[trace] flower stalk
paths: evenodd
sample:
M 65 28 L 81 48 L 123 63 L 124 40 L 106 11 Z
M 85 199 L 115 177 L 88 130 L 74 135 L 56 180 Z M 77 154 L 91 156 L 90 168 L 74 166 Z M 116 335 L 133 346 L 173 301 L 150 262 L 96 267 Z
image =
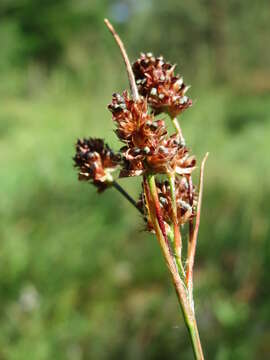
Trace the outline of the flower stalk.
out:
M 186 280 L 189 291 L 190 296 L 192 297 L 193 287 L 193 274 L 194 262 L 196 250 L 198 233 L 199 229 L 201 212 L 203 189 L 204 169 L 206 161 L 209 155 L 207 152 L 203 159 L 201 165 L 200 174 L 199 195 L 197 208 L 197 212 L 195 226 L 194 230 L 192 232 L 190 240 L 188 244 L 187 268 L 186 276 Z
M 179 123 L 177 118 L 175 116 L 173 119 L 172 117 L 172 122 L 174 126 L 176 131 L 179 136 L 180 141 L 182 145 L 185 145 L 185 140 L 183 135 L 182 130 Z
M 166 230 L 164 220 L 162 216 L 160 204 L 156 187 L 155 177 L 152 173 L 147 176 L 148 185 L 150 190 L 151 198 L 152 203 L 154 208 L 154 217 L 157 221 L 163 237 L 166 244 L 168 248 L 170 253 L 172 254 L 172 251 L 168 239 Z
M 185 284 L 181 278 L 171 252 L 169 250 L 167 244 L 159 227 L 159 223 L 157 219 L 157 215 L 155 212 L 157 208 L 154 204 L 157 198 L 157 194 L 154 175 L 150 175 L 145 183 L 145 192 L 147 200 L 149 212 L 154 225 L 156 234 L 164 256 L 167 266 L 172 277 L 173 282 L 185 322 L 189 332 L 193 351 L 196 360 L 203 360 L 204 358 L 197 326 L 193 305 L 193 299 L 190 299 L 187 288 Z
M 118 182 L 114 180 L 112 183 L 112 185 L 120 194 L 124 196 L 129 203 L 133 206 L 143 215 L 145 215 L 144 214 L 143 210 L 139 207 L 137 203 L 122 187 Z
M 182 263 L 182 239 L 179 227 L 177 216 L 177 207 L 175 189 L 175 175 L 173 174 L 169 174 L 168 176 L 170 187 L 172 206 L 172 214 L 173 226 L 172 224 L 174 236 L 173 240 L 175 256 L 177 265 L 183 277 L 184 275 L 185 277 L 185 272 Z

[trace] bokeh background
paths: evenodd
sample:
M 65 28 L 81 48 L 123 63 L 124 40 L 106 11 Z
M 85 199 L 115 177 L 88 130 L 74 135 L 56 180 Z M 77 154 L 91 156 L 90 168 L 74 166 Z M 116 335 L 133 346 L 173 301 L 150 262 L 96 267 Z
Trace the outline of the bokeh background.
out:
M 270 252 L 269 240 L 270 188 L 269 144 L 270 124 L 270 1 L 232 0 L 152 0 L 0 0 L 0 335 L 0 359 L 4 360 L 173 359 L 192 359 L 192 353 L 173 289 L 154 236 L 145 233 L 143 222 L 133 208 L 112 189 L 99 196 L 90 185 L 79 183 L 72 162 L 76 138 L 84 136 L 105 137 L 115 150 L 119 145 L 115 137 L 110 114 L 106 108 L 113 92 L 122 90 L 128 86 L 125 71 L 118 49 L 103 22 L 104 17 L 110 18 L 122 37 L 132 61 L 143 51 L 151 51 L 178 64 L 178 70 L 192 87 L 189 93 L 194 100 L 194 106 L 183 114 L 181 122 L 188 144 L 200 161 L 206 151 L 210 151 L 206 172 L 203 211 L 196 262 L 195 283 L 196 308 L 201 336 L 207 359 L 270 359 L 270 296 L 269 292 Z M 121 180 L 122 185 L 136 198 L 140 188 L 139 179 Z

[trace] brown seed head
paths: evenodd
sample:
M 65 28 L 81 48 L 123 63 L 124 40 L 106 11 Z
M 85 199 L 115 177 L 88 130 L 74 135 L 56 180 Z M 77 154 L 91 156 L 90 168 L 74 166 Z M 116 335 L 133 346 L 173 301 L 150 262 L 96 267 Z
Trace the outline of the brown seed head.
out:
M 154 113 L 158 114 L 162 112 L 167 113 L 173 118 L 192 105 L 192 101 L 185 95 L 189 87 L 184 84 L 182 78 L 174 74 L 175 66 L 171 65 L 170 63 L 164 62 L 163 57 L 156 58 L 150 53 L 146 54 L 142 53 L 140 58 L 133 64 L 133 70 L 138 88 L 140 94 L 144 97 L 146 97 L 148 102 L 152 108 Z
M 78 140 L 76 144 L 76 153 L 73 159 L 75 164 L 79 171 L 78 176 L 79 180 L 90 181 L 97 187 L 99 192 L 105 190 L 110 184 L 113 180 L 111 173 L 116 170 L 121 160 L 119 155 L 114 154 L 107 144 L 106 145 L 102 139 L 89 138 L 89 139 Z
M 164 120 L 154 120 L 154 115 L 148 113 L 147 102 L 144 98 L 136 102 L 129 98 L 128 92 L 124 92 L 122 96 L 118 94 L 113 95 L 112 103 L 108 107 L 112 113 L 113 119 L 117 125 L 116 133 L 121 141 L 126 145 L 121 149 L 123 154 L 124 163 L 123 168 L 120 173 L 121 177 L 140 175 L 145 172 L 160 173 L 170 173 L 175 172 L 179 174 L 190 174 L 195 166 L 195 159 L 189 156 L 187 148 L 181 144 L 177 135 L 168 136 Z
M 152 170 L 154 168 L 154 172 L 161 173 L 176 173 L 180 175 L 184 175 L 189 174 L 195 169 L 196 162 L 195 157 L 189 155 L 188 149 L 183 145 L 179 142 L 179 137 L 175 134 L 173 136 L 167 137 L 156 147 L 156 151 L 152 155 L 147 158 L 147 162 Z
M 140 101 L 135 101 L 129 97 L 128 91 L 124 91 L 122 96 L 119 94 L 113 94 L 112 101 L 108 106 L 108 108 L 111 112 L 113 116 L 113 120 L 117 123 L 117 128 L 116 133 L 120 140 L 126 143 L 129 143 L 133 141 L 133 137 L 138 131 L 146 122 L 152 118 L 147 112 L 147 102 L 143 99 L 138 100 Z
M 147 101 L 143 98 L 138 101 L 135 101 L 130 98 L 127 92 L 124 92 L 122 96 L 118 94 L 113 95 L 112 103 L 108 107 L 111 112 L 112 112 L 113 118 L 117 125 L 116 133 L 121 141 L 127 145 L 121 149 L 122 151 L 124 160 L 124 167 L 119 176 L 131 176 L 143 174 L 143 171 L 152 166 L 156 162 L 151 160 L 151 156 L 157 153 L 160 146 L 167 136 L 167 131 L 165 126 L 165 122 L 161 120 L 155 121 L 154 116 L 148 113 Z

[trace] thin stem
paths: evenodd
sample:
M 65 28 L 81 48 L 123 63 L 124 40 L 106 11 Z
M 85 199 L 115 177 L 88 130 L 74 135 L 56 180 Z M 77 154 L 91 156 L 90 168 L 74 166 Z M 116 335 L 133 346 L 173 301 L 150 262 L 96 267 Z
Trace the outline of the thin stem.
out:
M 134 101 L 135 101 L 139 100 L 139 96 L 138 91 L 136 84 L 134 75 L 128 56 L 123 43 L 121 39 L 115 30 L 113 26 L 109 21 L 108 19 L 104 19 L 104 21 L 106 25 L 112 34 L 116 42 L 120 49 L 123 59 L 124 60 L 128 76 L 130 86 L 132 94 Z
M 199 194 L 198 200 L 197 211 L 195 226 L 193 233 L 193 235 L 188 248 L 187 264 L 186 281 L 188 288 L 190 297 L 192 300 L 193 284 L 193 272 L 194 262 L 196 250 L 197 240 L 200 222 L 200 218 L 202 201 L 203 187 L 203 183 L 204 171 L 205 163 L 209 154 L 207 152 L 203 159 L 201 165 L 200 173 Z
M 193 187 L 192 178 L 190 174 L 188 177 L 189 196 L 189 200 L 190 204 L 193 204 Z M 193 218 L 192 217 L 189 221 L 189 235 L 188 248 L 190 245 L 191 239 L 193 238 L 194 226 Z
M 158 221 L 159 226 L 166 243 L 172 255 L 172 253 L 171 248 L 168 239 L 165 225 L 161 211 L 161 209 L 157 191 L 156 186 L 155 180 L 155 176 L 153 175 L 149 175 L 147 179 L 148 181 L 151 192 L 151 194 L 153 202 L 155 209 L 155 214 Z
M 148 179 L 144 178 L 144 189 L 147 207 L 148 209 L 150 218 L 154 227 L 155 232 L 168 268 L 172 277 L 173 282 L 176 292 L 177 296 L 184 319 L 186 325 L 190 336 L 192 347 L 194 354 L 195 360 L 203 360 L 204 358 L 201 345 L 196 323 L 195 315 L 192 307 L 190 301 L 186 287 L 179 274 L 172 255 L 165 240 L 161 230 L 159 224 L 156 214 L 156 209 L 154 204 L 156 197 L 156 188 L 153 184 L 153 176 L 149 176 Z
M 170 241 L 170 242 L 174 248 L 174 256 L 178 269 L 179 274 L 183 282 L 185 283 L 186 279 L 186 275 L 185 272 L 181 259 L 176 255 L 175 250 L 174 230 L 173 225 L 168 233 L 168 237 Z
M 172 122 L 175 128 L 178 135 L 179 135 L 180 141 L 183 146 L 185 145 L 185 140 L 183 135 L 182 130 L 179 123 L 177 118 L 175 116 L 173 119 L 172 117 Z
M 203 360 L 204 358 L 202 347 L 200 341 L 200 339 L 197 324 L 195 316 L 192 322 L 190 323 L 189 328 L 189 332 L 193 346 L 192 346 L 194 354 L 195 359 Z
M 176 259 L 177 264 L 181 271 L 181 273 L 184 273 L 184 270 L 182 264 L 181 258 L 182 254 L 182 240 L 178 222 L 177 213 L 177 207 L 175 191 L 175 175 L 173 174 L 169 174 L 168 176 L 170 187 L 172 206 L 172 210 L 174 237 L 174 247 Z
M 142 209 L 140 208 L 136 202 L 116 181 L 113 181 L 112 184 L 112 186 L 124 196 L 143 216 L 144 214 L 144 213 Z

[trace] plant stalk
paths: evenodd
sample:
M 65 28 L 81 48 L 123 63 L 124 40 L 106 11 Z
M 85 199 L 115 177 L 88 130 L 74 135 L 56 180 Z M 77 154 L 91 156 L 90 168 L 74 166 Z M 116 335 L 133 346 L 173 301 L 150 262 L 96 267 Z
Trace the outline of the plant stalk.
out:
M 203 185 L 204 171 L 205 163 L 209 154 L 207 152 L 203 159 L 201 164 L 200 177 L 199 189 L 199 193 L 196 218 L 195 227 L 192 234 L 192 238 L 190 240 L 188 247 L 187 266 L 186 277 L 186 281 L 188 288 L 190 298 L 192 298 L 193 286 L 193 270 L 196 250 L 198 233 L 199 229 L 200 222 L 201 208 L 202 203 Z
M 182 130 L 179 123 L 177 118 L 175 117 L 173 118 L 171 118 L 173 124 L 179 137 L 180 141 L 183 146 L 185 146 L 185 140 L 183 135 Z
M 154 175 L 149 175 L 148 177 L 150 190 L 151 194 L 152 200 L 152 202 L 154 209 L 155 218 L 157 219 L 159 227 L 160 230 L 167 246 L 172 256 L 172 252 L 168 238 L 166 230 L 165 223 L 162 216 L 161 211 L 159 199 L 156 187 L 155 179 Z M 153 191 L 151 191 L 152 188 Z
M 168 239 L 164 222 L 161 213 L 160 205 L 156 187 L 154 174 L 143 178 L 146 203 L 152 223 L 168 268 L 171 274 L 174 285 L 187 328 L 188 328 L 194 354 L 196 360 L 202 360 L 204 359 L 195 317 L 193 305 L 193 301 L 190 297 L 184 281 L 180 277 L 173 253 L 172 253 Z M 119 47 L 125 63 L 128 75 L 131 90 L 134 101 L 139 101 L 139 96 L 133 72 L 123 43 L 110 22 L 106 18 L 104 22 L 114 37 Z M 184 146 L 184 140 L 179 123 L 176 118 L 172 120 L 178 134 L 181 142 Z M 134 201 L 117 183 L 113 183 L 113 186 L 119 191 L 137 208 Z M 174 244 L 176 241 L 179 247 L 179 236 L 175 228 L 176 240 L 174 235 Z
M 116 181 L 113 181 L 112 184 L 112 186 L 128 200 L 143 216 L 144 214 L 144 213 L 142 209 L 138 206 L 136 202 Z
M 193 350 L 194 356 L 196 360 L 204 360 L 204 358 L 196 322 L 193 306 L 186 287 L 180 276 L 176 265 L 173 257 L 164 238 L 158 222 L 156 211 L 156 207 L 154 203 L 157 198 L 157 193 L 154 175 L 149 175 L 144 181 L 144 188 L 148 211 L 149 211 L 149 215 L 153 224 L 155 232 L 168 268 L 171 275 L 172 279 L 180 306 L 190 337 Z
M 185 274 L 181 259 L 182 253 L 182 240 L 178 222 L 177 213 L 177 207 L 175 189 L 175 175 L 173 174 L 169 174 L 168 176 L 170 187 L 172 206 L 172 210 L 174 238 L 174 248 L 176 260 L 178 267 L 180 268 L 181 274 Z
M 195 316 L 194 315 L 194 320 L 188 325 L 188 329 L 190 336 L 191 339 L 194 356 L 195 359 L 198 360 L 204 360 L 204 357 L 202 348 L 199 335 L 197 324 Z

